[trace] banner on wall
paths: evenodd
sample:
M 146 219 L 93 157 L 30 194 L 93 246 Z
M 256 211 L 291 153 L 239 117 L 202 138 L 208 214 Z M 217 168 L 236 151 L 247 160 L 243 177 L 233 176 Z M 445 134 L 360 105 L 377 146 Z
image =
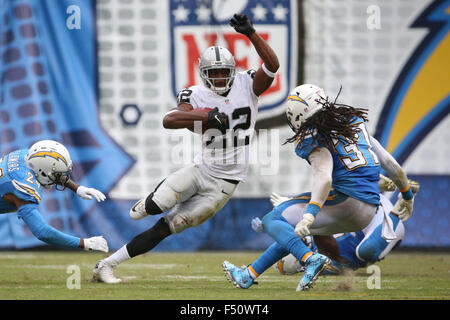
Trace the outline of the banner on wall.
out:
M 73 163 L 73 178 L 80 184 L 94 187 L 107 193 L 134 162 L 105 132 L 99 122 L 98 111 L 96 52 L 95 1 L 78 1 L 75 6 L 73 1 L 43 1 L 21 0 L 19 1 L 2 1 L 0 8 L 0 41 L 1 57 L 0 72 L 1 76 L 0 95 L 0 152 L 3 156 L 13 150 L 27 148 L 37 140 L 50 139 L 62 142 L 69 150 Z M 96 205 L 93 201 L 84 201 L 68 190 L 63 192 L 42 190 L 43 199 L 40 204 L 40 211 L 47 223 L 64 232 L 84 237 L 88 235 L 80 224 Z M 13 213 L 0 215 L 0 247 L 24 248 L 44 244 L 32 236 L 23 222 Z
M 250 41 L 246 36 L 239 33 L 229 26 L 229 21 L 235 13 L 246 14 L 252 21 L 259 35 L 268 42 L 281 61 L 279 69 L 272 85 L 261 97 L 259 103 L 260 114 L 258 120 L 263 119 L 267 116 L 283 112 L 283 102 L 297 77 L 296 57 L 297 39 L 297 12 L 296 1 L 268 1 L 262 2 L 258 0 L 201 2 L 194 0 L 186 1 L 170 1 L 170 36 L 172 75 L 172 91 L 174 95 L 183 88 L 202 83 L 198 70 L 198 57 L 209 46 L 218 45 L 228 48 L 235 58 L 237 72 L 252 69 L 257 69 L 261 66 L 262 62 Z
M 412 52 L 401 70 L 388 95 L 381 112 L 377 125 L 375 136 L 395 158 L 402 166 L 410 156 L 441 122 L 448 118 L 450 111 L 450 72 L 450 62 L 448 58 L 450 54 L 450 31 L 449 1 L 432 1 L 411 24 L 411 28 L 426 28 L 428 32 Z M 408 173 L 410 178 L 420 182 L 421 190 L 415 200 L 413 217 L 405 223 L 407 235 L 403 245 L 425 245 L 430 242 L 435 244 L 450 246 L 450 238 L 448 234 L 450 220 L 447 214 L 450 203 L 445 195 L 450 185 L 450 175 L 414 174 Z M 435 140 L 435 148 L 445 147 Z M 448 158 L 440 160 L 448 163 Z M 396 195 L 394 195 L 392 202 L 396 200 Z

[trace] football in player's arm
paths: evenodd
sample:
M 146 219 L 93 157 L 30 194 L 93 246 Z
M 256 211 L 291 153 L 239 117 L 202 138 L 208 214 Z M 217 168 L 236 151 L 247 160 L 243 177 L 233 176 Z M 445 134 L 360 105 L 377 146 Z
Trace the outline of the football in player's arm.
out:
M 78 185 L 69 177 L 72 170 L 72 162 L 68 150 L 61 144 L 52 140 L 42 140 L 34 144 L 28 149 L 21 149 L 11 152 L 0 159 L 0 214 L 13 212 L 17 212 L 19 218 L 24 221 L 34 236 L 40 240 L 49 244 L 63 247 L 108 252 L 108 243 L 102 236 L 93 237 L 85 239 L 66 234 L 52 227 L 45 222 L 39 212 L 39 205 L 41 198 L 39 190 L 41 186 L 48 189 L 55 186 L 57 190 L 70 189 L 83 199 L 89 200 L 94 198 L 99 202 L 104 201 L 106 197 L 98 190 Z

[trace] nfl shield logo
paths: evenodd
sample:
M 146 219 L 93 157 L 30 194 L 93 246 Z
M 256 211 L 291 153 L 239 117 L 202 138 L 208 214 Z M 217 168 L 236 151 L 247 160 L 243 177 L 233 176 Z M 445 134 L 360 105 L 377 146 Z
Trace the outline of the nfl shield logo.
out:
M 288 94 L 290 88 L 296 86 L 296 78 L 297 65 L 296 61 L 297 37 L 297 9 L 295 0 L 272 0 L 266 1 L 248 0 L 170 0 L 170 15 L 172 75 L 172 90 L 174 95 L 183 88 L 202 83 L 198 69 L 198 58 L 207 47 L 217 45 L 228 48 L 235 58 L 237 72 L 252 69 L 256 70 L 261 66 L 262 62 L 253 46 L 247 37 L 237 32 L 229 25 L 229 21 L 235 13 L 245 14 L 251 19 L 258 34 L 267 41 L 277 55 L 280 63 L 280 67 L 271 87 L 260 97 L 259 108 L 261 116 L 268 116 L 278 112 Z

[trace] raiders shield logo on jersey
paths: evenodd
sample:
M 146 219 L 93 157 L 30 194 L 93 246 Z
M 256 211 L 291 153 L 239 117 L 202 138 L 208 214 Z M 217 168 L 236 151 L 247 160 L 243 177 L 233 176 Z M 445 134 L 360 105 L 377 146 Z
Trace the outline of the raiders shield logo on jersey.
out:
M 265 39 L 276 53 L 280 62 L 280 67 L 271 87 L 260 97 L 259 105 L 260 117 L 266 117 L 282 108 L 290 87 L 296 86 L 296 53 L 297 5 L 295 0 L 285 1 L 274 0 L 270 1 L 243 0 L 239 1 L 229 0 L 212 0 L 208 1 L 188 0 L 171 0 L 169 9 L 171 37 L 172 81 L 172 89 L 174 97 L 179 90 L 193 85 L 202 84 L 198 68 L 198 58 L 207 47 L 217 45 L 228 48 L 235 58 L 237 72 L 252 69 L 256 70 L 261 66 L 262 62 L 248 38 L 237 32 L 229 25 L 229 21 L 235 13 L 245 14 L 251 19 L 258 34 Z

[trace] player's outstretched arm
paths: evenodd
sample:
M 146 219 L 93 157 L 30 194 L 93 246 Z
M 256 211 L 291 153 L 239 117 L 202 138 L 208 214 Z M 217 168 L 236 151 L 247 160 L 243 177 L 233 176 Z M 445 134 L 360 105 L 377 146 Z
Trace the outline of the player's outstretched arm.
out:
M 97 202 L 101 202 L 105 200 L 106 196 L 100 191 L 96 189 L 83 186 L 79 185 L 74 181 L 70 179 L 69 180 L 62 183 L 61 185 L 62 185 L 68 188 L 74 192 L 81 198 L 87 200 L 91 200 L 93 196 L 95 198 Z
M 379 142 L 374 138 L 370 136 L 370 141 L 376 154 L 380 160 L 382 168 L 386 171 L 388 176 L 395 184 L 400 192 L 401 196 L 395 205 L 392 211 L 399 216 L 402 221 L 405 221 L 411 217 L 414 203 L 414 194 L 407 176 L 405 172 L 391 154 L 383 148 Z
M 245 14 L 235 14 L 230 21 L 230 25 L 239 33 L 243 34 L 248 37 L 264 64 L 257 71 L 254 77 L 253 88 L 255 95 L 259 96 L 270 87 L 276 75 L 276 73 L 279 68 L 279 63 L 277 55 L 264 39 L 256 33 L 251 20 Z
M 28 227 L 35 237 L 42 241 L 52 245 L 60 246 L 68 248 L 82 248 L 82 239 L 64 233 L 46 224 L 39 212 L 37 204 L 28 203 L 23 205 L 18 208 L 18 216 L 26 223 Z
M 18 216 L 25 222 L 32 233 L 36 238 L 51 245 L 60 246 L 68 248 L 81 248 L 88 251 L 97 251 L 108 252 L 108 242 L 102 237 L 95 237 L 83 239 L 70 235 L 64 233 L 46 224 L 39 212 L 37 204 L 24 201 L 10 194 L 7 201 L 11 203 L 15 203 L 18 208 Z
M 34 236 L 40 240 L 49 244 L 69 248 L 81 248 L 88 251 L 97 251 L 108 252 L 108 243 L 102 236 L 83 239 L 66 234 L 48 225 L 43 219 L 39 212 L 37 204 L 25 201 L 12 194 L 7 194 L 2 198 L 7 202 L 16 206 L 18 215 L 27 225 Z

